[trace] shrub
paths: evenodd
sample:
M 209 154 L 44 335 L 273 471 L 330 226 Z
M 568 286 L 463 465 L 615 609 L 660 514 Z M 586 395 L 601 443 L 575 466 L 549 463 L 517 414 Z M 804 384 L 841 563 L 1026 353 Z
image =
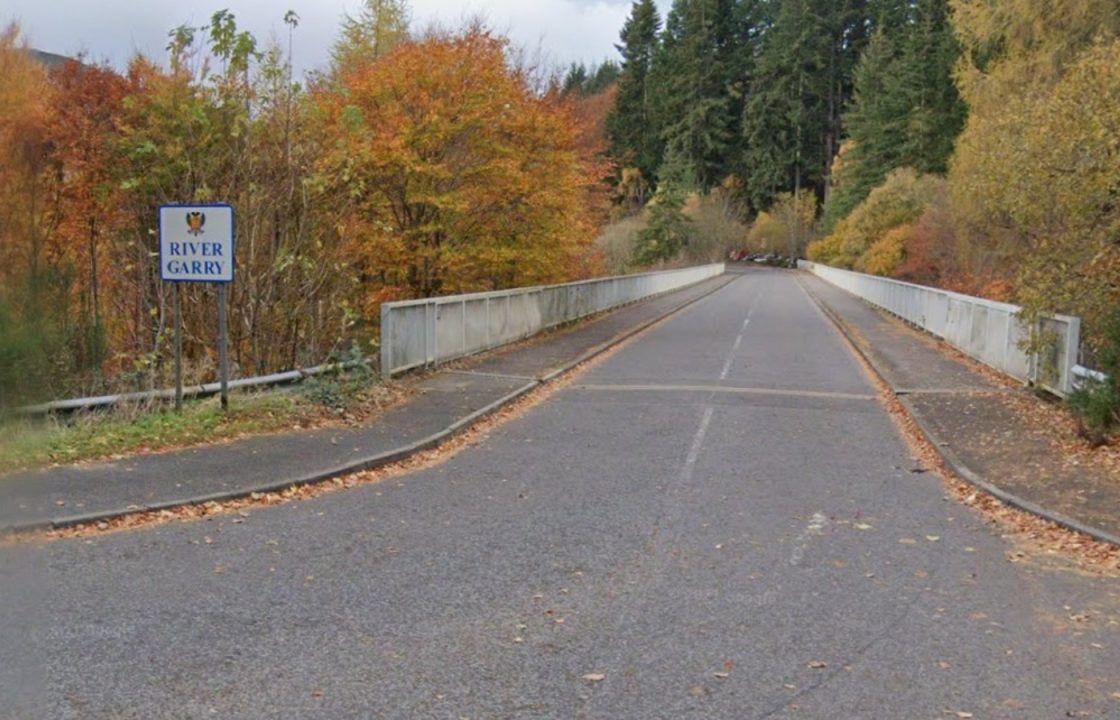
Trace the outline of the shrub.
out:
M 1089 379 L 1068 398 L 1068 406 L 1077 420 L 1080 434 L 1095 445 L 1103 444 L 1120 423 L 1120 307 L 1116 307 L 1104 324 L 1099 351 L 1094 363 L 1105 376 L 1104 380 Z
M 648 226 L 648 213 L 643 212 L 637 215 L 627 216 L 610 224 L 603 228 L 595 244 L 604 257 L 608 273 L 612 275 L 624 274 L 630 271 L 632 266 L 639 233 Z
M 743 220 L 747 210 L 738 197 L 739 184 L 733 175 L 705 196 L 691 196 L 683 211 L 692 221 L 692 233 L 685 247 L 686 258 L 691 262 L 697 263 L 722 261 L 732 249 L 740 247 L 747 236 L 747 227 Z
M 856 269 L 863 272 L 883 276 L 892 276 L 902 262 L 904 255 L 904 246 L 914 231 L 914 225 L 905 225 L 889 230 L 867 250 L 856 263 Z
M 859 206 L 837 224 L 832 234 L 808 247 L 808 255 L 811 260 L 841 267 L 855 268 L 863 255 L 890 230 L 917 221 L 934 198 L 945 194 L 945 182 L 943 178 L 929 175 L 920 176 L 910 168 L 901 168 L 891 173 L 883 184 L 875 188 Z
M 939 285 L 945 276 L 958 274 L 955 250 L 956 241 L 945 198 L 941 197 L 927 208 L 917 222 L 910 226 L 903 240 L 903 259 L 891 275 L 896 278 L 923 285 Z
M 795 257 L 800 256 L 810 239 L 817 209 L 815 195 L 807 192 L 796 198 L 790 193 L 780 193 L 768 212 L 760 212 L 748 233 L 748 245 L 753 249 Z

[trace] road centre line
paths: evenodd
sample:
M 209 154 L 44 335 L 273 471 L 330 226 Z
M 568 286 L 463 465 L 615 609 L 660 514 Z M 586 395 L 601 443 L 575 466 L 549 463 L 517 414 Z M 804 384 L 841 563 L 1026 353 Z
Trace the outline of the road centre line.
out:
M 824 528 L 828 524 L 828 520 L 821 512 L 815 512 L 808 525 L 802 533 L 798 536 L 794 542 L 794 548 L 791 554 L 789 562 L 791 565 L 796 566 L 800 564 L 804 556 L 805 551 L 812 537 L 820 535 Z
M 721 381 L 727 379 L 734 359 L 735 354 L 741 345 L 744 334 L 749 324 L 761 293 L 761 287 L 755 293 L 749 304 L 747 314 L 741 326 L 740 332 L 724 364 L 719 377 Z
M 703 385 L 660 385 L 638 384 L 573 384 L 571 390 L 638 392 L 703 392 L 731 394 L 777 396 L 782 397 L 798 397 L 847 400 L 862 400 L 873 401 L 877 399 L 874 395 L 823 391 L 797 390 L 751 387 L 734 387 Z
M 714 409 L 711 405 L 705 407 L 700 425 L 694 437 L 687 456 L 681 474 L 682 480 L 687 481 L 691 479 L 695 465 L 698 459 L 706 433 L 711 421 Z
M 731 368 L 732 363 L 736 352 L 742 343 L 743 337 L 742 333 L 740 333 L 735 342 L 727 358 L 720 374 L 720 380 L 726 380 Z

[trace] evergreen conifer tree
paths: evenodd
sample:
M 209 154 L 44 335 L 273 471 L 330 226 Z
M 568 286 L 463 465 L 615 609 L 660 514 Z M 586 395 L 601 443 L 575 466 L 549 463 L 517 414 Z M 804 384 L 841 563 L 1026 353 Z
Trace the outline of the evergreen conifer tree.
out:
M 949 22 L 946 0 L 920 0 L 907 8 L 905 17 L 899 25 L 885 24 L 879 28 L 860 60 L 855 73 L 855 97 L 843 120 L 851 145 L 840 166 L 825 207 L 824 226 L 830 228 L 866 198 L 871 189 L 882 183 L 891 170 L 905 166 L 923 173 L 944 173 L 953 143 L 963 124 L 965 109 L 953 83 L 952 70 L 959 53 Z
M 618 83 L 616 103 L 607 120 L 607 130 L 612 154 L 623 166 L 636 167 L 647 181 L 652 181 L 661 162 L 662 148 L 655 116 L 651 73 L 654 55 L 657 49 L 661 21 L 653 0 L 635 0 L 628 18 L 620 34 L 621 44 L 616 46 L 623 58 Z

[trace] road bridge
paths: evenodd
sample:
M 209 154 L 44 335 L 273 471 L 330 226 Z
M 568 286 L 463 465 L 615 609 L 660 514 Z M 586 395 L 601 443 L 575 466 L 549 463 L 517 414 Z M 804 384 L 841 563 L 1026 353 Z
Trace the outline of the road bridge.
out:
M 15 717 L 148 718 L 857 718 L 878 719 L 1120 717 L 1120 581 L 1079 572 L 1061 558 L 1027 557 L 980 516 L 950 500 L 942 481 L 911 457 L 862 366 L 792 272 L 754 271 L 653 327 L 571 379 L 570 383 L 443 462 L 403 476 L 248 513 L 100 536 L 0 548 L 5 587 L 0 679 L 19 700 Z

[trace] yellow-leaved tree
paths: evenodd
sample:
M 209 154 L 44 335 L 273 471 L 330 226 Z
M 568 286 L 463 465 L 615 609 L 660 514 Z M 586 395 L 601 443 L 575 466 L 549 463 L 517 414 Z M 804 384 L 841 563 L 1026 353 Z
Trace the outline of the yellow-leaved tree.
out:
M 1106 309 L 1120 301 L 1120 272 L 1114 247 L 1120 239 L 1120 160 L 1120 8 L 1114 0 L 952 0 L 954 26 L 965 51 L 958 72 L 958 85 L 971 113 L 952 157 L 949 179 L 953 212 L 969 272 L 977 276 L 1003 276 L 1016 281 L 1015 300 L 1025 305 L 1028 320 L 1045 311 L 1071 312 L 1085 317 L 1089 338 L 1095 337 Z

